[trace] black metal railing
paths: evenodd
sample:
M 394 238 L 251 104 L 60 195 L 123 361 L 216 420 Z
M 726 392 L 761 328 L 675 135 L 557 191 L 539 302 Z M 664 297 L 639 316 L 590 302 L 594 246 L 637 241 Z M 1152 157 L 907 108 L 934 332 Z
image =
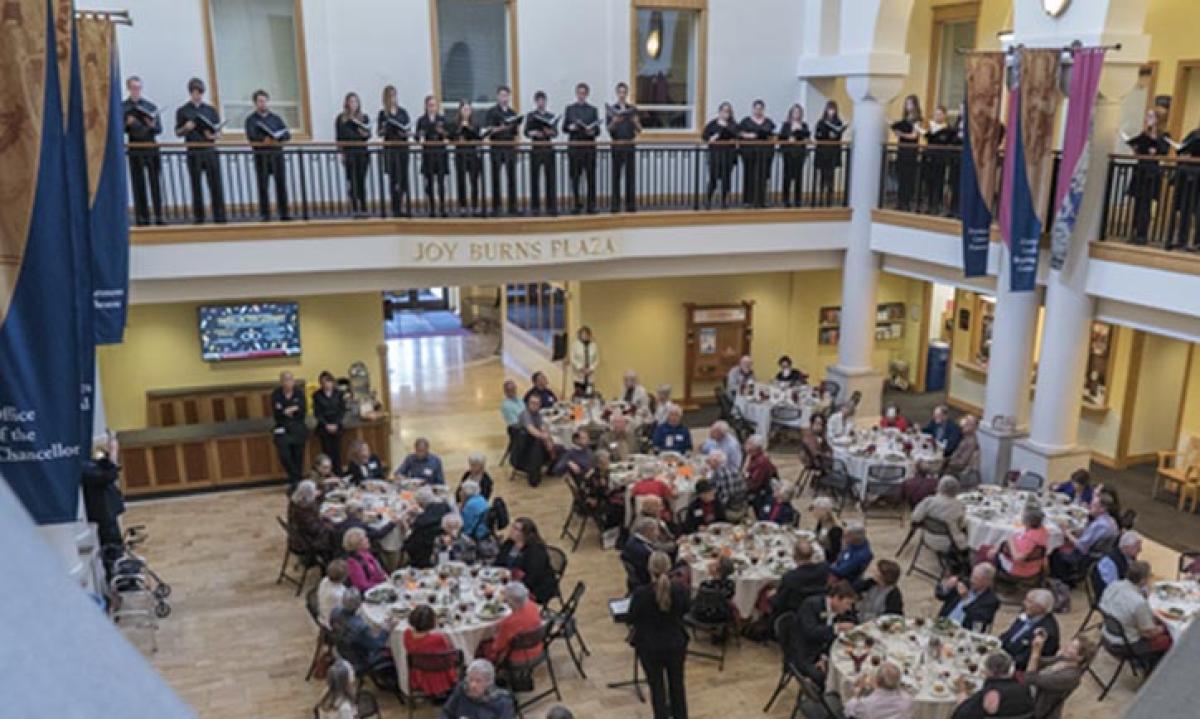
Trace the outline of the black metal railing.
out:
M 1111 155 L 1108 165 L 1100 234 L 1101 241 L 1123 241 L 1131 244 L 1154 246 L 1162 249 L 1197 251 L 1200 247 L 1200 161 L 1185 158 L 1124 155 Z
M 724 209 L 744 207 L 848 207 L 850 146 L 842 143 L 821 143 L 797 146 L 765 142 L 712 143 L 557 143 L 546 149 L 526 143 L 295 143 L 279 146 L 219 143 L 215 145 L 129 145 L 131 218 L 135 224 L 421 216 L 442 217 L 568 214 L 586 212 Z

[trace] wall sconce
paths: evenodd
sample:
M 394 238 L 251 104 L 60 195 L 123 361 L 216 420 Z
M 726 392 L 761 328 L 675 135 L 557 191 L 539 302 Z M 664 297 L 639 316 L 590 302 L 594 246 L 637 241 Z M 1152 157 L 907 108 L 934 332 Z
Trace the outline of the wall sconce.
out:
M 662 48 L 663 18 L 661 11 L 652 11 L 649 23 L 649 30 L 647 35 L 645 48 L 647 56 L 652 59 L 657 59 L 661 56 Z

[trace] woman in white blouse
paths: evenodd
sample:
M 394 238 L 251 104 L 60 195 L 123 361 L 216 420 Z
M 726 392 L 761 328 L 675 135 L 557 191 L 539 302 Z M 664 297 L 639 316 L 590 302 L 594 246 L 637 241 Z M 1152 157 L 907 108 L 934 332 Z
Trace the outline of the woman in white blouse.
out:
M 355 672 L 350 663 L 342 659 L 338 659 L 329 668 L 327 678 L 327 691 L 318 704 L 316 712 L 318 719 L 357 719 L 358 715 L 356 698 L 357 694 Z
M 571 345 L 570 360 L 576 396 L 589 396 L 594 383 L 594 375 L 599 359 L 598 347 L 593 338 L 590 328 L 582 325 L 578 330 L 576 338 Z

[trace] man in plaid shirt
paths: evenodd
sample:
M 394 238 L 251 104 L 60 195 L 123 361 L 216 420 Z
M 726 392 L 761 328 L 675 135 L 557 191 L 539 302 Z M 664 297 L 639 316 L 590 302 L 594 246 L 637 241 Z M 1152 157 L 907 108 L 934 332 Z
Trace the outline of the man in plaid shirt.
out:
M 724 452 L 718 449 L 713 449 L 707 454 L 708 480 L 716 490 L 719 501 L 725 506 L 727 514 L 732 519 L 740 516 L 746 509 L 747 491 L 744 479 L 740 472 L 731 471 L 727 465 L 727 458 Z

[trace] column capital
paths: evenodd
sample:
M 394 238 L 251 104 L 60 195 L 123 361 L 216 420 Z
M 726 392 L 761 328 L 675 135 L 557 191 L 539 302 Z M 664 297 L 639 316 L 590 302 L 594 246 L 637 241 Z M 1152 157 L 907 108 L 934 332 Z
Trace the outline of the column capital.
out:
M 904 87 L 905 76 L 893 74 L 861 74 L 846 77 L 845 85 L 847 93 L 855 104 L 866 102 L 876 102 L 880 104 L 886 104 L 897 96 Z

